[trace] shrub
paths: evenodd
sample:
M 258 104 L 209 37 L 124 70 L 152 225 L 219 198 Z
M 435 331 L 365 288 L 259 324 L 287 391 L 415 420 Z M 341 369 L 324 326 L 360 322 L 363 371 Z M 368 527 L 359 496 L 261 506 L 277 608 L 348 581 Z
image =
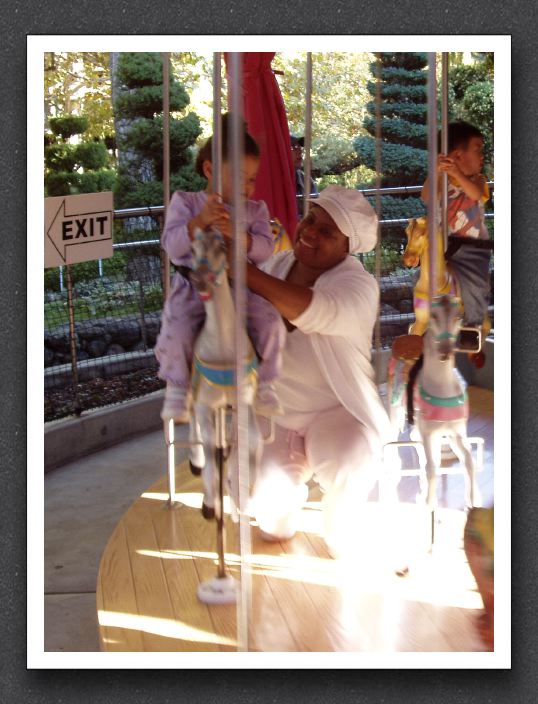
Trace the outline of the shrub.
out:
M 463 100 L 468 88 L 475 83 L 482 82 L 490 79 L 489 72 L 487 66 L 483 63 L 474 63 L 476 64 L 461 65 L 450 68 L 449 75 L 449 82 L 454 92 L 454 96 L 457 101 Z
M 98 191 L 98 178 L 96 172 L 89 171 L 78 175 L 78 189 L 79 193 L 94 193 Z
M 71 194 L 71 188 L 73 184 L 77 182 L 77 175 L 73 173 L 63 172 L 50 172 L 45 177 L 46 195 L 50 197 L 67 195 Z
M 84 133 L 89 127 L 89 122 L 87 118 L 83 116 L 69 115 L 63 115 L 65 116 L 50 118 L 49 125 L 52 132 L 57 136 L 67 139 L 74 135 Z
M 397 269 L 402 266 L 402 256 L 400 251 L 396 248 L 384 245 L 380 247 L 380 276 L 386 276 L 392 273 Z M 372 274 L 376 274 L 375 256 L 375 252 L 364 254 L 362 260 L 365 269 Z
M 97 170 L 107 166 L 108 162 L 108 153 L 104 143 L 92 141 L 93 142 L 84 142 L 75 146 L 75 153 L 78 164 L 85 170 Z
M 45 155 L 45 166 L 49 169 L 56 172 L 68 172 L 74 170 L 77 161 L 76 152 L 76 147 L 69 144 L 59 143 L 46 146 L 44 151 Z

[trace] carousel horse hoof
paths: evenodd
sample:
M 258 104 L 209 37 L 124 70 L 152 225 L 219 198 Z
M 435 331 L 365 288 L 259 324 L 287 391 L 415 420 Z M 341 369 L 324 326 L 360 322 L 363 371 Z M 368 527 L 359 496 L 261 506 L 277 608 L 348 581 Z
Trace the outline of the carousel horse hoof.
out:
M 403 578 L 408 577 L 409 575 L 410 569 L 409 571 L 409 566 L 406 566 L 396 570 L 395 571 L 396 576 Z
M 202 472 L 202 467 L 197 466 L 191 461 L 189 461 L 190 470 L 193 475 L 196 476 L 200 476 Z
M 204 502 L 202 505 L 201 512 L 203 517 L 207 520 L 211 520 L 215 518 L 215 509 L 206 505 Z

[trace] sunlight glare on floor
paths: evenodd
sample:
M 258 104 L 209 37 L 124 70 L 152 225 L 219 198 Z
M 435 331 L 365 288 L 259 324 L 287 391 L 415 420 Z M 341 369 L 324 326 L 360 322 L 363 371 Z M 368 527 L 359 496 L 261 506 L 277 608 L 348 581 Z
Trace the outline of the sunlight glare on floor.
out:
M 181 640 L 189 642 L 204 642 L 235 647 L 237 644 L 235 640 L 190 626 L 183 622 L 175 620 L 133 614 L 99 610 L 98 617 L 100 626 L 123 628 Z

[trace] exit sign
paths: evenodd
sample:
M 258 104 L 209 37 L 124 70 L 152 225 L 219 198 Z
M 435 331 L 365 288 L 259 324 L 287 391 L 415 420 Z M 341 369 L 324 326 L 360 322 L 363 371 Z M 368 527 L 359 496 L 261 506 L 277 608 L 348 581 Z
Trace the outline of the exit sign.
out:
M 113 196 L 112 191 L 79 195 L 45 198 L 45 268 L 53 267 L 112 257 L 113 253 L 112 240 L 113 222 Z

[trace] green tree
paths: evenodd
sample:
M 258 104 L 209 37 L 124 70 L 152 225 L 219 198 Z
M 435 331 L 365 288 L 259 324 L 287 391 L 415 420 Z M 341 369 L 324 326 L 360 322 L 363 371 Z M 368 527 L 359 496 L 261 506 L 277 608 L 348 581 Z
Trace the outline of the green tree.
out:
M 84 138 L 90 140 L 96 138 L 103 139 L 110 138 L 114 133 L 114 126 L 111 97 L 111 85 L 109 65 L 109 54 L 104 52 L 70 52 L 60 53 L 46 52 L 44 56 L 44 110 L 45 128 L 51 117 L 75 114 L 86 116 L 88 123 Z
M 367 84 L 369 63 L 373 55 L 366 53 L 336 52 L 314 52 L 312 56 L 312 175 L 320 179 L 321 188 L 329 182 L 352 186 L 372 176 L 370 170 L 363 166 L 353 146 L 353 139 L 358 134 L 367 134 L 361 125 L 368 98 Z M 304 134 L 305 114 L 306 52 L 276 53 L 272 66 L 283 73 L 277 75 L 287 114 L 290 130 L 294 134 Z
M 162 60 L 161 53 L 121 53 L 114 63 L 113 80 L 114 107 L 116 122 L 116 135 L 119 152 L 119 173 L 116 191 L 115 205 L 119 208 L 161 204 L 164 199 L 162 178 L 163 172 L 163 128 L 162 105 L 163 95 Z M 170 181 L 172 190 L 199 190 L 206 182 L 195 174 L 193 167 L 193 146 L 201 132 L 200 123 L 196 114 L 191 112 L 181 117 L 176 117 L 185 111 L 190 102 L 186 90 L 171 72 L 170 79 Z
M 449 103 L 450 108 L 449 113 L 451 119 L 461 119 L 469 122 L 477 127 L 484 136 L 485 172 L 489 178 L 493 178 L 494 81 L 493 62 L 493 53 L 488 53 L 473 54 L 474 63 L 452 65 L 452 54 L 449 70 L 449 88 L 450 92 Z
M 115 179 L 115 172 L 110 166 L 110 158 L 104 142 L 96 138 L 88 140 L 88 135 L 90 122 L 87 116 L 65 115 L 50 118 L 48 124 L 50 132 L 45 135 L 45 195 L 56 196 L 113 190 Z M 79 139 L 75 144 L 73 138 Z
M 372 80 L 367 83 L 371 97 L 363 123 L 369 136 L 356 136 L 354 146 L 362 162 L 372 169 L 376 169 L 376 110 L 377 78 L 379 73 L 381 100 L 379 104 L 381 141 L 381 164 L 380 173 L 381 187 L 422 185 L 427 171 L 427 71 L 427 55 L 423 53 L 381 53 L 378 60 L 371 63 Z M 392 219 L 413 217 L 424 213 L 424 208 L 418 196 L 382 196 L 381 201 L 382 219 Z M 402 228 L 397 226 L 384 229 L 384 237 L 402 239 Z M 367 186 L 376 185 L 372 180 Z

